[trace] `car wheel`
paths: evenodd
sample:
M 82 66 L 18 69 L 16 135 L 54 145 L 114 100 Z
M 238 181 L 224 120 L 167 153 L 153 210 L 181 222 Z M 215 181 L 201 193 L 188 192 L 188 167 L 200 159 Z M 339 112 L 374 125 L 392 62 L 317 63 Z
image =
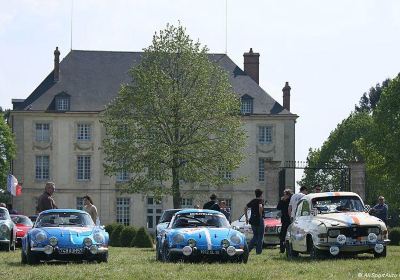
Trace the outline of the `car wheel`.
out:
M 309 251 L 311 259 L 316 260 L 321 258 L 322 256 L 322 251 L 315 247 L 313 243 L 312 238 L 309 238 L 309 239 L 307 243 L 309 247 L 308 251 Z
M 27 252 L 26 255 L 27 263 L 31 265 L 37 264 L 41 261 L 40 260 L 37 255 L 33 252 L 32 253 L 31 248 L 28 240 L 27 248 Z
M 374 256 L 375 258 L 379 258 L 386 257 L 387 255 L 387 247 L 385 246 L 383 251 L 382 253 L 378 253 L 374 252 Z
M 10 246 L 10 250 L 15 251 L 16 249 L 16 239 L 13 235 L 13 233 L 11 233 L 11 236 L 10 241 L 11 239 Z
M 166 241 L 163 246 L 162 253 L 162 260 L 165 262 L 173 262 L 175 260 L 171 254 L 169 248 L 168 244 Z
M 162 261 L 163 259 L 162 255 L 160 251 L 160 248 L 158 240 L 156 243 L 156 260 L 158 261 Z
M 292 244 L 288 241 L 286 241 L 286 255 L 289 260 L 291 260 L 298 257 L 299 253 L 295 251 L 293 251 Z
M 103 253 L 98 256 L 97 261 L 99 263 L 103 262 L 107 263 L 108 261 L 108 252 L 104 253 Z
M 246 263 L 248 262 L 249 255 L 249 251 L 247 243 L 246 242 L 243 251 L 244 249 L 244 251 L 242 255 L 241 255 L 239 260 L 241 261 L 239 262 Z
M 21 250 L 21 263 L 23 264 L 27 264 L 27 257 L 22 247 Z

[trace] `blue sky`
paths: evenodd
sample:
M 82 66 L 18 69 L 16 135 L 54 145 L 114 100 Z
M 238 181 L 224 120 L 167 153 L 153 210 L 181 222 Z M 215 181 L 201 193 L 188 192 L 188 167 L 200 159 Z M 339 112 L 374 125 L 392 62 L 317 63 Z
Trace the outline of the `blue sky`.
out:
M 339 122 L 348 116 L 364 92 L 376 84 L 400 72 L 400 1 L 378 0 L 335 0 L 331 1 L 311 0 L 291 1 L 227 0 L 228 19 L 227 53 L 239 66 L 243 66 L 243 53 L 251 47 L 260 54 L 260 85 L 281 104 L 283 84 L 288 80 L 292 88 L 291 111 L 299 115 L 296 127 L 296 160 L 305 160 L 310 147 L 319 147 Z M 184 25 L 191 36 L 210 48 L 210 52 L 224 53 L 226 46 L 226 25 L 225 0 L 132 0 L 73 0 L 73 49 L 94 50 L 139 51 L 150 44 L 154 32 L 164 28 L 167 23 Z M 26 98 L 53 68 L 53 51 L 57 45 L 60 50 L 62 59 L 70 50 L 71 42 L 70 29 L 72 0 L 0 0 L 0 107 L 11 108 L 11 98 Z

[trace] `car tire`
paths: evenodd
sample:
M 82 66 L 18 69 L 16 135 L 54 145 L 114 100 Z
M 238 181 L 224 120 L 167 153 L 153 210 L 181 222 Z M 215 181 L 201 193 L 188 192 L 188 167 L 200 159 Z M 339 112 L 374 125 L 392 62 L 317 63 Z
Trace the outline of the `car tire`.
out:
M 299 253 L 293 250 L 292 245 L 289 241 L 286 241 L 286 255 L 289 260 L 290 260 L 294 259 L 298 257 Z
M 308 250 L 310 254 L 310 258 L 313 260 L 317 260 L 322 258 L 323 256 L 323 252 L 316 247 L 315 247 L 313 243 L 312 238 L 309 238 L 307 244 L 309 246 Z
M 161 251 L 160 253 L 160 248 L 159 243 L 160 242 L 156 241 L 156 260 L 158 261 L 162 261 L 163 259 Z
M 244 249 L 244 251 L 242 255 L 240 257 L 240 261 L 241 263 L 245 263 L 245 265 L 248 261 L 249 255 L 249 251 L 247 243 L 246 242 L 243 251 Z
M 385 245 L 384 250 L 382 253 L 378 253 L 374 252 L 374 257 L 377 258 L 385 258 L 387 255 L 387 248 Z
M 21 263 L 23 264 L 27 264 L 27 257 L 22 247 L 21 250 Z
M 167 242 L 165 242 L 163 246 L 162 253 L 162 258 L 163 262 L 171 262 L 175 261 L 175 259 L 170 253 L 169 247 Z
M 15 251 L 16 249 L 16 239 L 13 235 L 13 232 L 11 232 L 10 243 L 10 250 Z
M 32 253 L 31 248 L 28 240 L 27 249 L 26 257 L 27 261 L 27 262 L 30 266 L 31 265 L 39 264 L 40 260 L 37 255 L 33 252 Z
M 103 262 L 107 263 L 108 261 L 108 252 L 104 253 L 103 253 L 98 256 L 97 261 L 99 263 Z

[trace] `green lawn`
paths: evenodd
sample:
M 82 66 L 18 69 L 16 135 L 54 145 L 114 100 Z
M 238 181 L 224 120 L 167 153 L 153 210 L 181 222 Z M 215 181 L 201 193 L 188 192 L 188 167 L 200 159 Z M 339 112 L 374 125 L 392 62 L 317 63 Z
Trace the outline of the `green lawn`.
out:
M 84 264 L 74 263 L 67 264 L 63 263 L 40 264 L 36 266 L 20 265 L 20 250 L 13 252 L 0 252 L 0 271 L 1 279 L 62 279 L 66 280 L 73 279 L 191 279 L 211 279 L 215 280 L 224 279 L 320 279 L 378 278 L 381 273 L 398 274 L 397 279 L 400 279 L 400 247 L 392 246 L 388 248 L 388 257 L 384 259 L 375 259 L 369 255 L 362 255 L 354 259 L 331 259 L 316 261 L 311 261 L 307 256 L 301 257 L 295 261 L 289 262 L 284 255 L 279 254 L 279 249 L 265 249 L 262 255 L 257 256 L 252 252 L 248 264 L 218 263 L 213 264 L 203 263 L 198 264 L 182 263 L 170 263 L 166 264 L 155 261 L 153 250 L 130 248 L 110 248 L 109 262 L 100 264 L 94 263 Z M 363 277 L 358 277 L 361 272 Z

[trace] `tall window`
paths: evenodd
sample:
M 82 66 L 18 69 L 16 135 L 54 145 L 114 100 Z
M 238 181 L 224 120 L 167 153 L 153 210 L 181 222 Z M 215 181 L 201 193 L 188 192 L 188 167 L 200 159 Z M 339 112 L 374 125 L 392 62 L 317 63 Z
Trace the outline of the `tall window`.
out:
M 259 129 L 259 143 L 265 144 L 272 143 L 272 126 L 260 126 Z
M 116 222 L 124 225 L 129 225 L 130 223 L 130 198 L 117 198 L 116 207 L 117 205 Z
M 45 180 L 49 179 L 49 156 L 36 156 L 36 157 L 35 178 L 38 180 Z
M 128 172 L 124 170 L 125 171 L 118 172 L 116 175 L 116 181 L 119 182 L 125 182 L 129 180 L 129 174 Z
M 264 182 L 265 180 L 265 159 L 263 158 L 259 158 L 258 173 L 258 179 L 260 182 Z
M 81 210 L 83 210 L 84 206 L 83 197 L 76 197 L 76 209 Z
M 36 141 L 40 141 L 47 142 L 50 140 L 50 124 L 48 123 L 36 123 L 36 137 Z
M 69 109 L 69 98 L 65 97 L 60 97 L 56 98 L 56 110 L 59 111 L 68 111 Z
M 218 198 L 219 201 L 225 201 L 226 205 L 226 208 L 229 208 L 231 212 L 232 208 L 232 199 Z
M 253 99 L 249 96 L 246 95 L 241 98 L 241 113 L 244 114 L 252 114 L 253 112 Z
M 193 206 L 193 199 L 191 198 L 181 198 L 181 207 L 184 208 L 192 208 Z
M 162 214 L 162 206 L 160 201 L 156 201 L 153 197 L 148 197 L 147 200 L 147 225 L 149 229 L 155 229 L 157 224 L 158 224 Z
M 226 179 L 232 179 L 233 175 L 232 177 L 232 172 L 227 170 L 226 168 L 222 167 L 219 170 L 219 174 L 221 178 Z
M 90 173 L 91 165 L 91 157 L 86 155 L 84 156 L 78 156 L 77 159 L 77 179 L 80 180 L 90 180 L 91 178 L 91 171 Z
M 77 127 L 77 140 L 86 141 L 90 141 L 91 139 L 91 125 L 89 124 L 78 124 Z

